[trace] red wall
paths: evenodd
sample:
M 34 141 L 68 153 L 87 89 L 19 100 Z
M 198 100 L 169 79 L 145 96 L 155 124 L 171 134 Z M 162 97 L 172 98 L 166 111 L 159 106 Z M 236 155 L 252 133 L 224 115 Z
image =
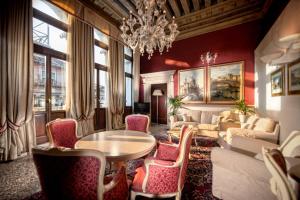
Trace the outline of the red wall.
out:
M 244 75 L 245 81 L 244 83 L 245 99 L 247 103 L 253 105 L 254 103 L 254 51 L 258 43 L 258 39 L 261 29 L 261 22 L 258 20 L 217 31 L 178 41 L 173 43 L 173 47 L 167 52 L 163 52 L 162 56 L 157 53 L 156 52 L 149 62 L 147 55 L 142 56 L 140 62 L 141 66 L 140 73 L 147 73 L 170 70 L 176 70 L 200 67 L 203 66 L 200 56 L 208 51 L 219 53 L 215 64 L 229 63 L 236 61 L 244 61 Z M 177 95 L 178 83 L 178 74 L 177 70 L 174 77 L 174 89 L 175 95 Z M 140 92 L 141 95 L 143 89 L 142 84 L 141 83 Z M 140 95 L 140 100 L 143 101 L 143 96 Z

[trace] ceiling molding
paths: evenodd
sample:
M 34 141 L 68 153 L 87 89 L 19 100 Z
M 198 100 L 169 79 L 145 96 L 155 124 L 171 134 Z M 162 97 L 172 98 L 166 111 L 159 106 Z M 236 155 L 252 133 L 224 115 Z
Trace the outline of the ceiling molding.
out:
M 180 0 L 181 4 L 185 14 L 189 14 L 190 12 L 188 0 Z
M 175 17 L 180 17 L 181 15 L 181 13 L 176 1 L 174 0 L 168 0 L 169 3 L 175 15 Z

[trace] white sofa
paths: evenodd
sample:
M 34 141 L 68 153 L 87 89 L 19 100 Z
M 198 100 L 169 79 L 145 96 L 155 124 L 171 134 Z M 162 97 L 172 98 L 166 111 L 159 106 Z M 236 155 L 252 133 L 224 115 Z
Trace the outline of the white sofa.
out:
M 252 138 L 240 137 L 238 141 L 251 147 L 251 142 L 256 141 L 253 145 L 255 150 L 254 152 L 249 151 L 249 149 L 244 149 L 248 151 L 246 154 L 232 150 L 219 148 L 214 148 L 211 154 L 211 158 L 213 165 L 213 178 L 212 191 L 214 196 L 226 200 L 254 200 L 252 199 L 258 200 L 269 199 L 267 200 L 277 199 L 275 195 L 271 192 L 270 183 L 271 175 L 264 163 L 261 152 L 262 146 L 273 148 L 277 148 L 282 152 L 285 157 L 288 169 L 295 165 L 300 164 L 300 131 L 295 131 L 289 136 L 281 146 L 261 140 L 257 140 Z M 256 154 L 258 148 L 260 152 Z M 250 156 L 249 152 L 253 154 Z
M 218 137 L 218 132 L 223 130 L 227 130 L 227 128 L 232 127 L 240 127 L 240 123 L 236 120 L 238 120 L 238 115 L 237 115 L 231 111 L 203 111 L 199 110 L 181 109 L 178 114 L 174 116 L 170 116 L 170 128 L 172 129 L 176 127 L 180 127 L 183 125 L 191 125 L 196 128 L 198 129 L 198 135 L 201 135 L 213 137 Z
M 246 137 L 254 139 L 258 139 L 270 142 L 276 144 L 277 144 L 279 140 L 279 136 L 280 128 L 279 123 L 269 118 L 264 118 L 253 115 L 247 118 L 246 123 L 241 124 L 241 128 L 229 128 L 228 127 L 227 132 L 221 132 L 219 133 L 220 141 L 221 146 L 229 146 L 237 148 L 243 147 L 245 145 L 243 144 L 239 144 L 239 142 L 233 142 L 234 140 L 237 141 L 239 140 L 234 138 Z

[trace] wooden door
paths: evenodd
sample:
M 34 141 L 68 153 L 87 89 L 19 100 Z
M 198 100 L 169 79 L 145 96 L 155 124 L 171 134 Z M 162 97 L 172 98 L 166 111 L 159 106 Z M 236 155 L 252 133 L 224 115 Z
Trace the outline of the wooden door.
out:
M 167 84 L 152 84 L 151 87 L 151 119 L 153 123 L 157 123 L 157 120 L 159 124 L 167 124 Z M 153 92 L 155 89 L 159 89 L 162 91 L 163 95 L 164 96 L 152 96 Z M 157 113 L 157 107 L 158 109 L 158 116 Z M 157 101 L 158 98 L 158 103 Z M 158 104 L 158 108 L 157 106 Z M 157 119 L 158 117 L 158 121 Z

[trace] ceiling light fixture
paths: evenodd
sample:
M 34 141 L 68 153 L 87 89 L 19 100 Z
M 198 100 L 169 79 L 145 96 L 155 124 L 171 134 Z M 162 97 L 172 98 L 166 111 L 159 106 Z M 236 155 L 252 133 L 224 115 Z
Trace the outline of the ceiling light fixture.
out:
M 148 53 L 148 59 L 150 59 L 157 47 L 161 55 L 165 47 L 167 52 L 172 46 L 172 44 L 179 32 L 177 29 L 177 25 L 175 22 L 175 16 L 170 23 L 166 18 L 166 12 L 163 8 L 166 0 L 136 0 L 137 14 L 133 14 L 130 10 L 130 15 L 128 19 L 123 18 L 123 23 L 120 27 L 122 32 L 121 36 L 125 44 L 129 46 L 135 53 L 136 49 L 143 55 L 145 51 Z

